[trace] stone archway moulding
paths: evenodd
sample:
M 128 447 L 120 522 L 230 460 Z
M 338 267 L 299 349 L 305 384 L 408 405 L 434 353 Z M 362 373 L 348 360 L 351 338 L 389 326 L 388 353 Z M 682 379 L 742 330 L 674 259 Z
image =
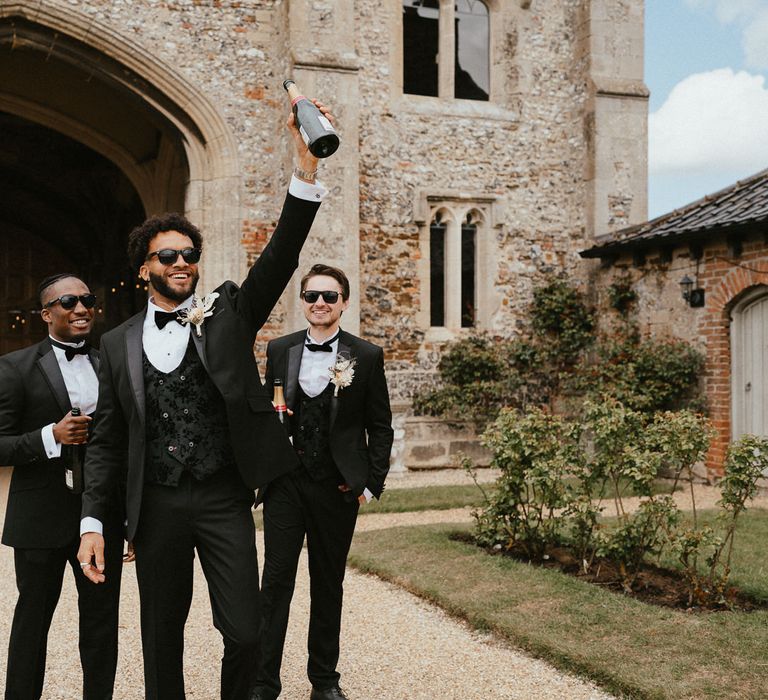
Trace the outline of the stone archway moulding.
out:
M 190 177 L 186 194 L 185 213 L 205 230 L 207 254 L 200 288 L 206 291 L 232 274 L 232 261 L 238 261 L 240 270 L 245 268 L 245 254 L 240 242 L 241 215 L 239 202 L 240 182 L 236 142 L 223 117 L 205 94 L 172 68 L 152 55 L 146 48 L 126 38 L 112 28 L 74 9 L 41 0 L 18 0 L 0 5 L 0 20 L 18 18 L 48 30 L 52 34 L 50 50 L 55 53 L 57 35 L 68 37 L 108 57 L 111 61 L 86 60 L 88 68 L 129 90 L 162 115 L 181 133 L 189 166 Z M 9 99 L 5 106 L 15 113 L 54 128 L 85 143 L 112 160 L 123 169 L 141 193 L 148 186 L 135 169 L 128 168 L 121 153 L 96 135 L 77 134 L 76 126 L 62 120 L 54 127 L 54 114 L 41 105 L 33 107 L 18 100 L 13 105 Z M 128 68 L 121 73 L 116 67 Z

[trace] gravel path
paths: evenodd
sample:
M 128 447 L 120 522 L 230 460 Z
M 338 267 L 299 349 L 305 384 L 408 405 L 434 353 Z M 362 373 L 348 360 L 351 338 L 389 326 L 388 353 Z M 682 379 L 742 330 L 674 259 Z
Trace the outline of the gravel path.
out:
M 348 570 L 345 586 L 345 611 L 342 635 L 341 683 L 353 700 L 608 700 L 612 697 L 574 676 L 559 672 L 547 664 L 515 650 L 491 636 L 475 633 L 437 608 L 386 582 Z M 185 666 L 189 700 L 215 700 L 218 696 L 221 644 L 219 635 L 213 628 L 204 579 L 197 566 L 194 599 L 186 633 Z M 81 677 L 77 652 L 76 597 L 72 574 L 68 573 L 50 633 L 47 678 L 43 700 L 75 700 L 80 697 Z M 114 700 L 140 700 L 143 696 L 142 664 L 138 618 L 138 595 L 133 566 L 125 568 L 121 606 L 120 659 Z M 306 557 L 303 553 L 288 635 L 284 667 L 282 700 L 307 700 L 310 688 L 305 674 L 308 609 L 308 579 L 306 575 Z M 6 649 L 15 599 L 12 549 L 0 546 L 0 641 Z M 368 518 L 381 525 L 383 515 L 361 518 L 360 529 L 369 529 Z M 392 524 L 407 524 L 412 514 L 398 515 Z M 420 522 L 434 522 L 435 514 L 416 514 Z M 468 511 L 458 510 L 458 521 L 469 517 Z M 263 551 L 259 533 L 259 553 Z
M 489 636 L 476 633 L 434 607 L 392 585 L 349 570 L 345 586 L 345 610 L 340 668 L 343 686 L 353 700 L 504 700 L 521 699 L 606 700 L 611 697 L 578 678 L 558 672 L 547 664 L 517 651 Z M 218 697 L 220 638 L 211 625 L 210 608 L 200 567 L 196 571 L 195 595 L 186 634 L 187 646 L 185 660 L 188 699 L 193 700 L 213 700 Z M 76 642 L 77 619 L 73 578 L 68 573 L 49 639 L 49 656 L 44 700 L 74 700 L 80 696 L 80 675 Z M 138 612 L 138 598 L 133 566 L 125 569 L 121 614 L 121 654 L 114 700 L 141 700 L 143 687 Z M 285 700 L 307 700 L 310 688 L 305 675 L 308 604 L 307 558 L 303 555 L 288 635 L 283 678 Z M 0 576 L 7 593 L 0 598 L 0 638 L 6 646 L 14 603 L 12 550 L 4 546 L 0 551 Z

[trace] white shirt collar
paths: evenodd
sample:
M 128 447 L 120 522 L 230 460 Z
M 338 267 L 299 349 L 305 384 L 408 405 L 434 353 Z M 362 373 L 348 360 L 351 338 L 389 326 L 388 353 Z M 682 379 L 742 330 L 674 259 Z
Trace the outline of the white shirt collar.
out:
M 315 340 L 311 335 L 309 329 L 307 329 L 306 336 L 306 342 L 321 345 L 329 342 L 333 345 L 337 344 L 339 340 L 341 330 L 342 329 L 338 328 L 335 334 L 331 338 L 327 340 L 319 341 Z
M 154 302 L 153 297 L 149 297 L 148 301 L 146 318 L 151 320 L 151 321 L 154 326 L 155 311 L 159 311 L 166 312 L 166 309 L 160 307 Z M 169 311 L 171 312 L 191 308 L 194 294 L 189 296 L 189 297 Z
M 56 343 L 70 347 L 75 348 L 79 348 L 83 346 L 86 342 L 86 340 L 83 340 L 76 343 L 59 340 L 55 338 L 49 334 L 49 338 Z M 53 349 L 63 351 L 58 347 L 52 344 Z

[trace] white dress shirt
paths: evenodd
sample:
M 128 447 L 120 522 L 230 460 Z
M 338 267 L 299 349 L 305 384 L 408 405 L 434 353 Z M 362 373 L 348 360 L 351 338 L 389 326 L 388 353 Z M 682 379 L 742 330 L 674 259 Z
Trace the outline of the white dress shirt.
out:
M 178 368 L 184 357 L 189 342 L 191 327 L 189 323 L 181 324 L 175 321 L 170 321 L 161 329 L 155 324 L 155 311 L 166 311 L 155 304 L 153 298 L 149 298 L 147 306 L 147 310 L 143 325 L 142 338 L 143 349 L 150 363 L 158 370 L 167 374 Z M 192 295 L 183 302 L 172 309 L 173 313 L 192 306 Z
M 54 345 L 53 350 L 64 380 L 71 406 L 80 408 L 83 415 L 89 415 L 95 411 L 98 398 L 98 381 L 96 373 L 87 355 L 76 355 L 70 360 L 66 359 L 65 350 Z M 41 435 L 46 454 L 49 459 L 61 457 L 61 444 L 56 441 L 53 434 L 55 422 L 42 428 Z M 75 343 L 60 341 L 53 338 L 57 342 L 72 348 L 81 348 L 85 342 Z
M 329 384 L 331 375 L 330 370 L 335 364 L 338 354 L 339 332 L 337 332 L 331 343 L 331 352 L 312 351 L 307 348 L 307 343 L 323 344 L 312 338 L 308 330 L 304 345 L 298 378 L 298 382 L 305 394 L 311 398 L 317 396 L 323 392 Z M 374 495 L 365 487 L 364 494 L 366 502 L 370 502 Z
M 298 379 L 300 385 L 305 394 L 311 398 L 319 395 L 325 390 L 330 381 L 330 370 L 336 362 L 339 341 L 337 332 L 331 344 L 332 352 L 310 351 L 307 347 L 307 343 L 323 344 L 313 339 L 308 330 L 302 355 Z

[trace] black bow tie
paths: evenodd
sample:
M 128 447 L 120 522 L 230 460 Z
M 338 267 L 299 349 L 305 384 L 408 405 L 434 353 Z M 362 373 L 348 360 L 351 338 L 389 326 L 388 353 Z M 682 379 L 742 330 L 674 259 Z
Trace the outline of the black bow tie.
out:
M 72 347 L 63 343 L 58 342 L 52 339 L 50 339 L 51 344 L 56 347 L 64 350 L 67 361 L 71 361 L 76 355 L 88 355 L 91 347 L 86 343 L 80 347 Z
M 317 344 L 310 342 L 308 337 L 307 341 L 304 346 L 311 352 L 333 352 L 332 344 L 339 338 L 339 332 L 336 335 L 321 344 Z
M 305 346 L 309 351 L 314 352 L 332 352 L 332 348 L 331 343 L 327 342 L 322 344 L 307 343 Z
M 176 311 L 170 312 L 155 310 L 155 323 L 158 329 L 163 329 L 170 321 L 175 321 L 183 325 L 183 322 Z

